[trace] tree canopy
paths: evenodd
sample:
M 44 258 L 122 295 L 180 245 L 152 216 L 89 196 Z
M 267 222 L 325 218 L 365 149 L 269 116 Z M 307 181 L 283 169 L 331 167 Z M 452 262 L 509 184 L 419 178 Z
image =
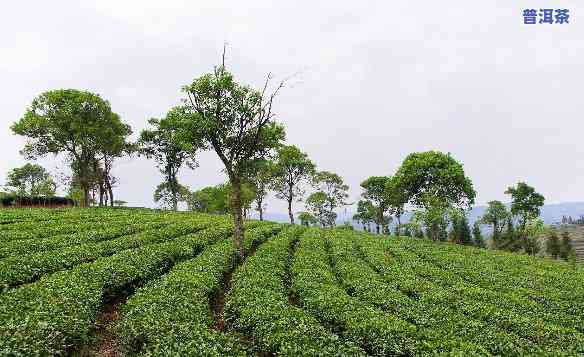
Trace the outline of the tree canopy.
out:
M 516 186 L 508 188 L 505 193 L 511 196 L 512 200 L 511 209 L 511 213 L 514 215 L 519 216 L 521 226 L 523 229 L 530 220 L 539 217 L 541 207 L 544 205 L 545 200 L 544 196 L 539 193 L 532 187 L 523 182 L 519 182 Z
M 259 91 L 236 82 L 232 74 L 226 71 L 224 60 L 222 64 L 216 67 L 212 73 L 205 74 L 193 80 L 191 84 L 182 87 L 186 96 L 185 103 L 194 115 L 190 115 L 190 130 L 193 138 L 201 139 L 206 148 L 212 148 L 223 163 L 232 188 L 232 213 L 235 228 L 234 240 L 240 259 L 244 258 L 243 233 L 243 213 L 241 185 L 252 169 L 255 162 L 271 156 L 274 150 L 280 146 L 285 137 L 284 127 L 274 121 L 274 114 L 272 110 L 273 101 L 283 84 L 279 85 L 271 94 L 267 92 L 269 77 L 263 89 Z
M 155 160 L 160 172 L 164 175 L 163 186 L 168 194 L 170 208 L 177 210 L 181 187 L 178 181 L 177 175 L 182 166 L 186 166 L 192 169 L 196 168 L 196 153 L 201 143 L 191 137 L 187 129 L 187 120 L 190 114 L 184 107 L 175 107 L 169 111 L 163 119 L 153 118 L 147 121 L 151 128 L 147 129 L 141 131 L 138 143 L 140 153 L 148 158 Z
M 396 173 L 398 185 L 404 192 L 409 202 L 420 207 L 427 207 L 439 202 L 446 206 L 452 206 L 467 207 L 474 204 L 476 194 L 471 181 L 465 174 L 462 164 L 456 161 L 450 154 L 446 154 L 436 151 L 427 151 L 408 155 Z
M 55 193 L 56 185 L 51 175 L 41 166 L 37 164 L 26 163 L 24 166 L 15 168 L 8 173 L 6 186 L 13 188 L 14 192 L 19 195 L 38 196 L 53 196 Z
M 83 205 L 89 206 L 89 190 L 92 183 L 92 167 L 99 154 L 108 151 L 107 145 L 117 141 L 111 138 L 130 132 L 129 126 L 122 123 L 118 115 L 112 112 L 110 104 L 98 95 L 90 92 L 71 89 L 61 89 L 45 92 L 33 99 L 32 103 L 21 119 L 12 125 L 13 132 L 19 135 L 26 136 L 28 140 L 22 152 L 28 158 L 34 159 L 49 154 L 55 154 L 66 153 L 71 163 L 71 169 L 76 176 L 84 194 Z
M 500 241 L 506 221 L 510 218 L 510 213 L 506 206 L 502 202 L 494 200 L 496 201 L 490 201 L 484 214 L 480 219 L 480 223 L 492 225 L 493 229 L 493 242 L 495 246 L 500 243 Z
M 389 197 L 386 193 L 386 188 L 391 179 L 390 177 L 382 176 L 372 176 L 363 181 L 360 185 L 363 189 L 362 197 L 365 199 L 370 201 L 374 207 L 375 212 L 374 219 L 376 226 L 376 230 L 377 234 L 382 233 L 379 231 L 388 231 L 387 224 L 389 223 L 389 219 L 385 214 L 389 207 Z
M 301 201 L 305 192 L 301 184 L 308 182 L 315 171 L 315 164 L 309 158 L 307 154 L 301 151 L 298 147 L 291 145 L 284 145 L 278 148 L 274 165 L 273 176 L 273 187 L 276 192 L 276 197 L 286 200 L 288 207 L 288 211 L 290 223 L 294 224 L 294 218 L 292 204 L 294 200 Z

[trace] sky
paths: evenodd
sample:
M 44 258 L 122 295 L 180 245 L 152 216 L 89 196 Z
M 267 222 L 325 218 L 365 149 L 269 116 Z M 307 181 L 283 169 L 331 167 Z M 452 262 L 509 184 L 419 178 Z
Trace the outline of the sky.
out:
M 0 184 L 9 170 L 26 162 L 19 153 L 26 140 L 11 133 L 10 125 L 21 117 L 34 97 L 50 89 L 75 88 L 99 93 L 134 131 L 134 139 L 150 117 L 161 117 L 183 98 L 180 88 L 219 64 L 223 45 L 227 43 L 227 65 L 239 81 L 260 88 L 268 73 L 288 81 L 275 102 L 277 120 L 286 126 L 287 143 L 297 145 L 315 161 L 319 169 L 338 172 L 350 187 L 350 200 L 357 200 L 361 192 L 358 184 L 370 175 L 392 175 L 409 152 L 432 150 L 449 152 L 463 164 L 477 191 L 478 205 L 495 199 L 509 201 L 503 191 L 519 181 L 527 181 L 546 197 L 548 203 L 584 200 L 583 178 L 584 174 L 584 102 L 582 92 L 584 53 L 584 4 L 580 1 L 402 1 L 125 1 L 104 0 L 98 1 L 23 1 L 4 3 L 0 16 Z M 120 182 L 115 195 L 133 206 L 153 206 L 152 193 L 162 177 L 151 160 L 132 158 L 117 161 L 113 172 Z M 219 161 L 211 151 L 199 155 L 199 169 L 182 171 L 180 181 L 193 190 L 226 181 Z M 522 11 L 527 8 L 564 8 L 570 11 L 570 24 L 523 24 Z M 67 172 L 62 157 L 47 157 L 38 161 L 54 173 Z M 267 211 L 285 212 L 285 203 L 271 199 Z

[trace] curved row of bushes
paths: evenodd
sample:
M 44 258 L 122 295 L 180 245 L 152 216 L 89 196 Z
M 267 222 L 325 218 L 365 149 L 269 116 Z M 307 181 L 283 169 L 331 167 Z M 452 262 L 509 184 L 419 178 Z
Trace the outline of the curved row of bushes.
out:
M 109 226 L 123 224 L 128 220 L 147 221 L 151 222 L 153 221 L 174 220 L 171 216 L 161 215 L 157 216 L 149 214 L 132 215 L 125 212 L 102 212 L 96 211 L 96 214 L 82 214 L 82 210 L 74 209 L 64 216 L 58 215 L 55 217 L 36 217 L 29 220 L 13 223 L 0 225 L 0 242 L 15 241 L 20 241 L 32 239 L 39 239 L 52 237 L 57 235 L 68 234 L 82 231 L 99 229 L 102 226 Z M 80 214 L 71 214 L 74 212 Z
M 150 244 L 159 243 L 197 232 L 212 225 L 220 223 L 221 219 L 209 219 L 201 220 L 196 218 L 192 220 L 174 223 L 159 229 L 154 229 L 102 242 L 80 244 L 54 251 L 41 252 L 9 257 L 0 260 L 0 289 L 30 282 L 45 274 L 73 267 L 84 262 L 90 262 L 102 257 L 110 255 L 126 250 L 136 248 Z
M 472 284 L 459 271 L 440 268 L 420 258 L 425 254 L 425 250 L 415 247 L 418 243 L 410 239 L 406 240 L 399 239 L 380 241 L 366 239 L 356 241 L 366 261 L 376 270 L 385 281 L 376 285 L 377 291 L 397 289 L 409 296 L 415 297 L 415 305 L 411 308 L 403 307 L 403 301 L 394 301 L 402 316 L 409 319 L 419 315 L 425 320 L 428 313 L 432 319 L 426 330 L 443 335 L 448 335 L 446 330 L 453 330 L 449 335 L 461 336 L 467 341 L 474 341 L 492 353 L 508 355 L 543 353 L 559 353 L 564 350 L 573 353 L 583 353 L 584 336 L 575 328 L 578 323 L 572 316 L 564 314 L 551 314 L 536 303 L 517 296 L 505 294 Z M 462 318 L 470 322 L 466 325 L 458 323 Z M 496 279 L 495 274 L 490 274 L 491 279 Z M 469 248 L 459 247 L 456 254 L 462 249 Z
M 442 289 L 429 290 L 423 279 L 396 270 L 388 276 L 389 284 L 361 258 L 355 249 L 355 237 L 342 236 L 330 241 L 332 257 L 335 261 L 334 266 L 346 289 L 351 291 L 354 296 L 366 303 L 398 316 L 416 326 L 416 353 L 427 354 L 434 352 L 449 353 L 480 354 L 513 355 L 529 350 L 531 343 L 503 330 L 492 324 L 472 318 L 457 311 L 455 306 L 445 295 Z M 361 241 L 357 244 L 368 244 Z
M 113 222 L 104 222 L 100 224 L 94 223 L 87 225 L 87 229 L 83 229 L 83 224 L 79 225 L 81 230 L 77 230 L 70 233 L 66 233 L 44 238 L 19 240 L 11 240 L 3 243 L 0 247 L 0 259 L 7 257 L 41 252 L 45 252 L 58 249 L 65 249 L 82 244 L 95 243 L 111 240 L 121 237 L 155 229 L 160 229 L 171 223 L 153 220 L 146 220 L 142 221 L 138 216 L 137 218 L 128 218 L 123 221 Z
M 196 234 L 185 236 L 169 242 L 148 245 L 139 249 L 126 251 L 88 263 L 77 266 L 71 270 L 48 275 L 37 282 L 2 294 L 0 306 L 0 351 L 6 354 L 21 355 L 58 355 L 70 353 L 73 346 L 86 344 L 89 340 L 94 322 L 100 309 L 104 297 L 147 281 L 163 274 L 178 261 L 193 257 L 209 245 L 231 234 L 233 225 L 227 223 L 215 225 Z
M 214 294 L 221 288 L 223 275 L 232 269 L 237 259 L 237 253 L 232 240 L 226 237 L 207 248 L 195 258 L 180 263 L 159 279 L 151 281 L 130 298 L 123 307 L 123 319 L 118 329 L 122 342 L 122 347 L 126 354 L 169 355 L 236 355 L 245 354 L 245 348 L 235 336 L 212 330 L 213 316 L 209 302 Z M 246 231 L 244 244 L 247 251 L 254 245 L 259 245 L 282 229 L 279 225 L 267 223 Z
M 234 276 L 233 285 L 227 300 L 226 312 L 230 326 L 243 333 L 252 337 L 255 345 L 263 351 L 279 355 L 292 356 L 350 355 L 355 356 L 364 354 L 357 346 L 341 339 L 326 329 L 312 316 L 302 309 L 290 304 L 286 281 L 288 277 L 287 267 L 291 262 L 290 249 L 298 240 L 304 229 L 299 227 L 290 227 L 260 247 L 255 255 L 247 260 Z
M 412 354 L 415 343 L 415 327 L 411 324 L 381 310 L 368 305 L 348 294 L 339 283 L 332 270 L 325 242 L 341 232 L 332 230 L 326 231 L 316 229 L 307 231 L 302 237 L 298 246 L 292 267 L 294 292 L 305 309 L 342 336 L 354 342 L 360 346 L 369 354 L 380 356 Z

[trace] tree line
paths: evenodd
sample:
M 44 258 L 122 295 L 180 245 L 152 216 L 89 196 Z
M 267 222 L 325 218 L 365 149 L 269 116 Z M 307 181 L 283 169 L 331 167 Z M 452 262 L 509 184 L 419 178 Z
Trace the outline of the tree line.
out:
M 301 224 L 334 227 L 337 218 L 336 209 L 348 204 L 348 187 L 339 175 L 331 171 L 317 170 L 316 164 L 297 146 L 285 144 L 285 127 L 276 121 L 273 104 L 285 81 L 273 86 L 270 74 L 259 90 L 237 82 L 223 62 L 211 72 L 198 77 L 182 88 L 182 103 L 170 109 L 164 117 L 148 119 L 148 127 L 140 132 L 136 142 L 129 140 L 133 130 L 113 111 L 109 102 L 97 94 L 75 89 L 50 90 L 36 97 L 20 119 L 11 126 L 12 131 L 28 139 L 21 153 L 29 160 L 52 154 L 65 154 L 72 173 L 67 179 L 69 196 L 78 198 L 82 207 L 116 204 L 113 189 L 117 181 L 112 171 L 116 159 L 129 155 L 143 156 L 154 161 L 163 179 L 154 192 L 154 200 L 163 207 L 176 210 L 183 201 L 189 210 L 211 213 L 231 213 L 234 223 L 234 238 L 240 257 L 243 257 L 243 219 L 251 209 L 257 210 L 262 221 L 266 207 L 266 196 L 271 192 L 286 202 L 290 224 L 296 224 L 294 204 L 304 200 L 305 210 L 297 214 Z M 486 247 L 479 224 L 492 224 L 491 247 L 534 254 L 539 250 L 536 237 L 542 230 L 542 221 L 537 219 L 545 198 L 522 181 L 505 192 L 513 199 L 510 211 L 499 201 L 491 201 L 484 216 L 470 229 L 466 213 L 474 203 L 476 195 L 472 182 L 465 174 L 463 166 L 450 155 L 435 151 L 409 154 L 392 176 L 371 176 L 361 183 L 362 192 L 354 218 L 364 229 L 381 234 L 390 234 L 390 224 L 395 220 L 395 234 L 425 237 L 429 239 Z M 192 191 L 178 181 L 178 174 L 182 168 L 197 169 L 197 156 L 204 151 L 214 151 L 222 163 L 228 181 L 223 184 Z M 10 172 L 7 184 L 21 194 L 39 195 L 54 195 L 55 182 L 40 165 L 27 164 Z M 407 211 L 411 220 L 402 224 L 402 218 Z

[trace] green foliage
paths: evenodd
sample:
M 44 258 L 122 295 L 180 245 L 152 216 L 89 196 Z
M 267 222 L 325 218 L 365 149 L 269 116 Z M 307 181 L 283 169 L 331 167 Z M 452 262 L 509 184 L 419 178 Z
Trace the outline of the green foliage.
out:
M 266 206 L 265 199 L 272 188 L 274 180 L 274 162 L 270 160 L 259 160 L 254 163 L 254 166 L 252 172 L 247 179 L 247 182 L 252 186 L 252 190 L 255 192 L 254 198 L 256 211 L 258 211 L 260 221 L 262 221 Z
M 300 220 L 302 226 L 312 226 L 317 224 L 318 222 L 316 218 L 311 214 L 308 212 L 300 212 L 298 216 L 298 217 Z
M 511 195 L 512 200 L 511 211 L 512 214 L 520 217 L 520 222 L 521 228 L 523 231 L 529 221 L 538 217 L 540 213 L 540 208 L 544 205 L 545 199 L 542 195 L 536 192 L 534 188 L 523 182 L 519 182 L 517 186 L 508 188 L 505 193 Z
M 468 220 L 464 212 L 460 212 L 451 218 L 452 224 L 450 235 L 450 241 L 454 243 L 466 245 L 472 245 L 473 241 L 469 225 Z
M 572 246 L 572 243 L 569 232 L 565 231 L 562 234 L 560 245 L 559 254 L 560 258 L 565 259 L 563 260 L 568 260 L 575 252 Z
M 353 220 L 354 220 L 363 225 L 364 230 L 371 231 L 370 224 L 375 221 L 375 217 L 376 211 L 374 206 L 372 202 L 367 200 L 359 200 L 357 206 L 357 213 L 353 215 Z
M 444 154 L 437 151 L 430 151 L 409 154 L 396 173 L 397 181 L 395 186 L 402 189 L 408 202 L 420 207 L 429 208 L 439 202 L 443 206 L 469 206 L 473 204 L 476 195 L 471 180 L 465 176 L 463 166 L 448 154 Z
M 102 154 L 117 150 L 118 143 L 131 133 L 130 127 L 120 121 L 119 116 L 111 110 L 110 104 L 98 95 L 85 91 L 70 89 L 64 89 L 45 92 L 35 98 L 21 119 L 10 127 L 15 134 L 25 136 L 29 139 L 22 152 L 27 157 L 32 159 L 50 154 L 67 153 L 74 175 L 79 178 L 79 182 L 84 194 L 83 206 L 89 206 L 88 192 L 93 180 L 92 173 L 92 167 Z
M 474 245 L 480 248 L 486 248 L 486 244 L 482 234 L 480 225 L 480 221 L 477 221 L 473 226 L 472 234 L 473 234 Z
M 185 201 L 189 193 L 188 188 L 181 185 L 176 182 L 163 182 L 157 186 L 154 192 L 153 197 L 154 202 L 159 204 L 162 208 L 166 209 L 177 210 L 178 202 Z
M 506 221 L 511 217 L 511 214 L 503 203 L 499 201 L 489 201 L 487 209 L 485 213 L 481 218 L 481 222 L 484 224 L 489 224 L 493 226 L 493 240 L 497 246 L 500 242 L 501 238 Z
M 164 180 L 156 189 L 154 195 L 163 200 L 163 206 L 176 210 L 179 202 L 186 192 L 184 187 L 179 184 L 177 176 L 181 167 L 186 166 L 192 169 L 196 168 L 196 153 L 202 143 L 191 135 L 187 128 L 188 119 L 190 115 L 185 107 L 175 107 L 169 111 L 163 119 L 152 118 L 148 122 L 152 129 L 142 130 L 138 142 L 139 152 L 148 158 L 154 159 L 160 171 L 164 176 Z
M 315 164 L 309 158 L 307 154 L 301 151 L 298 147 L 291 145 L 285 145 L 278 148 L 276 158 L 273 169 L 273 181 L 272 186 L 276 192 L 276 197 L 287 201 L 288 205 L 288 211 L 291 224 L 294 224 L 294 217 L 292 207 L 293 200 L 301 201 L 305 193 L 302 184 L 307 183 L 315 171 Z
M 432 205 L 425 209 L 419 209 L 414 212 L 412 218 L 416 225 L 421 227 L 425 227 L 428 238 L 429 238 L 435 241 L 446 241 L 448 236 L 447 231 L 449 223 L 453 217 L 458 217 L 459 213 L 459 210 L 442 206 L 435 204 L 437 205 Z
M 70 270 L 46 276 L 37 282 L 4 294 L 4 298 L 0 308 L 0 348 L 12 354 L 65 354 L 68 345 L 89 339 L 92 323 L 96 317 L 104 295 L 138 281 L 146 281 L 161 275 L 176 262 L 192 257 L 210 243 L 219 239 L 230 233 L 232 229 L 229 225 L 222 224 L 197 234 L 174 241 L 149 245 L 137 250 L 128 250 L 112 256 L 99 259 L 91 264 L 81 264 Z M 176 232 L 174 238 L 182 234 Z
M 560 254 L 560 250 L 561 246 L 560 244 L 560 240 L 555 230 L 550 230 L 546 239 L 546 253 L 554 259 L 558 258 Z
M 232 189 L 229 183 L 228 183 L 207 187 L 197 191 L 188 194 L 185 199 L 189 210 L 192 211 L 204 213 L 219 214 L 229 214 L 232 210 Z M 242 201 L 242 205 L 246 211 L 250 208 L 252 203 L 256 198 L 256 193 L 253 186 L 247 182 L 242 185 L 242 191 L 241 195 Z
M 266 222 L 246 222 L 245 250 L 258 249 L 240 263 L 236 244 L 229 238 L 235 229 L 228 217 L 185 212 L 94 208 L 85 210 L 74 209 L 42 210 L 18 209 L 0 210 L 0 298 L 0 352 L 7 355 L 67 355 L 93 343 L 95 324 L 110 297 L 129 296 L 121 306 L 120 322 L 114 332 L 124 355 L 336 355 L 580 355 L 584 353 L 584 271 L 576 269 L 572 249 L 568 257 L 571 263 L 406 237 L 385 237 L 343 229 L 322 229 L 280 225 Z M 212 306 L 221 299 L 223 289 L 228 291 L 225 297 L 224 328 L 219 330 Z M 532 233 L 540 231 L 542 225 L 535 220 L 526 227 Z M 414 221 L 404 226 L 412 232 L 418 229 Z M 464 218 L 451 212 L 454 222 Z
M 317 220 L 318 224 L 322 227 L 334 227 L 337 214 L 330 209 L 330 200 L 328 195 L 323 192 L 319 191 L 314 193 L 313 193 L 307 198 L 306 203 L 306 207 L 310 214 Z
M 53 196 L 55 193 L 56 185 L 50 174 L 40 165 L 27 163 L 21 167 L 15 168 L 9 172 L 6 186 L 14 188 L 14 192 L 19 195 L 38 196 Z
M 317 319 L 303 309 L 289 303 L 290 294 L 295 294 L 287 289 L 288 269 L 292 258 L 290 249 L 298 242 L 302 229 L 296 228 L 289 228 L 259 248 L 255 256 L 248 259 L 235 275 L 234 283 L 227 302 L 226 313 L 231 326 L 239 331 L 251 333 L 262 349 L 270 353 L 283 356 L 314 355 L 352 355 L 359 354 L 359 349 L 350 342 L 344 341 L 321 325 Z
M 232 241 L 224 237 L 205 249 L 195 258 L 179 263 L 161 278 L 152 280 L 131 297 L 123 308 L 124 317 L 118 330 L 121 336 L 123 348 L 129 354 L 143 353 L 158 355 L 204 355 L 212 351 L 226 355 L 242 355 L 245 350 L 236 338 L 227 334 L 211 330 L 213 322 L 210 305 L 202 302 L 211 300 L 215 292 L 221 288 L 223 275 L 232 269 L 236 260 L 237 252 Z M 250 228 L 246 235 L 245 244 L 248 249 L 253 245 L 258 245 L 281 229 L 272 223 Z
M 235 226 L 234 239 L 239 251 L 240 260 L 244 258 L 243 237 L 243 211 L 241 186 L 254 170 L 257 162 L 270 157 L 281 144 L 285 137 L 284 126 L 275 122 L 272 107 L 273 101 L 282 84 L 271 94 L 266 93 L 268 82 L 261 92 L 236 82 L 232 74 L 225 70 L 224 63 L 212 72 L 197 78 L 183 89 L 187 96 L 185 103 L 192 114 L 189 121 L 189 131 L 193 140 L 201 140 L 205 148 L 213 149 L 223 164 L 232 188 L 232 214 Z
M 335 208 L 346 204 L 345 201 L 348 197 L 348 185 L 344 184 L 343 179 L 338 175 L 332 172 L 326 171 L 321 171 L 315 173 L 312 177 L 312 183 L 316 191 L 325 193 L 327 198 L 327 205 L 330 211 L 334 210 Z
M 405 206 L 409 200 L 408 193 L 405 184 L 402 183 L 399 176 L 392 176 L 386 183 L 384 195 L 386 196 L 387 203 L 390 213 L 396 217 L 397 223 L 396 230 L 396 234 L 398 237 L 401 233 L 401 217 L 405 212 Z
M 384 214 L 389 208 L 389 200 L 386 191 L 386 187 L 391 179 L 390 177 L 378 176 L 371 176 L 360 184 L 364 191 L 362 194 L 363 198 L 369 201 L 374 208 L 375 212 L 373 217 L 376 224 L 376 228 L 377 234 L 388 230 L 388 225 L 391 220 Z
M 337 207 L 345 205 L 345 201 L 348 197 L 348 187 L 339 175 L 328 171 L 315 172 L 312 178 L 312 184 L 316 192 L 310 195 L 306 201 L 307 208 L 318 220 L 322 227 L 334 227 L 337 215 L 334 211 Z

